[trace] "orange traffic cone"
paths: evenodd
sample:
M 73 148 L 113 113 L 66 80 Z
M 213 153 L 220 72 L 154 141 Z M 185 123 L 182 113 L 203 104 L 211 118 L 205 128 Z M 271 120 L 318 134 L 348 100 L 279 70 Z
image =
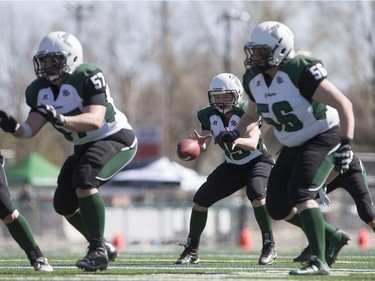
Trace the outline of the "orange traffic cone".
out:
M 249 250 L 251 249 L 253 245 L 252 244 L 252 236 L 249 228 L 248 227 L 244 227 L 241 231 L 240 236 L 240 244 L 241 248 L 246 249 L 244 250 Z
M 358 241 L 359 247 L 365 249 L 369 247 L 369 234 L 367 229 L 363 227 L 359 229 L 358 236 Z
M 121 231 L 117 231 L 114 236 L 113 240 L 113 244 L 116 248 L 116 249 L 120 251 L 125 250 L 126 244 L 126 240 L 122 232 Z

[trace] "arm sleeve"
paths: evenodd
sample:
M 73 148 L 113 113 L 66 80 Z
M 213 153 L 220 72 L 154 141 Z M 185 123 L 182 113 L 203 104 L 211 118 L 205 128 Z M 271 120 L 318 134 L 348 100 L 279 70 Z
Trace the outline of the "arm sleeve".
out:
M 302 70 L 299 81 L 299 88 L 301 93 L 306 99 L 311 100 L 313 95 L 315 92 L 320 83 L 327 77 L 327 72 L 323 65 L 321 61 L 317 60 L 315 60 L 310 63 L 306 65 L 304 69 Z
M 248 96 L 251 101 L 255 102 L 255 100 L 252 94 L 248 85 L 248 82 L 246 85 L 245 83 L 243 87 L 245 92 Z
M 106 90 L 107 86 L 105 82 L 104 76 L 100 70 L 97 70 L 87 77 L 84 84 L 84 88 L 83 93 L 84 91 L 84 97 L 83 106 L 92 105 L 101 105 L 105 106 L 107 102 L 106 94 Z
M 251 78 L 255 76 L 258 72 L 255 72 L 255 75 L 254 72 L 252 70 L 248 69 L 247 69 L 243 75 L 242 80 L 243 80 L 242 85 L 243 83 L 243 88 L 245 92 L 248 96 L 251 101 L 255 102 L 255 100 L 252 94 L 249 86 L 250 84 Z
M 201 128 L 202 132 L 204 130 L 210 130 L 210 128 L 206 128 L 208 127 L 204 125 L 204 122 L 202 122 L 202 114 L 200 114 L 199 110 L 197 113 L 197 117 L 199 121 L 201 124 Z
M 210 127 L 210 123 L 208 115 L 209 115 L 210 109 L 211 108 L 206 108 L 199 110 L 197 113 L 197 117 L 199 121 L 201 124 L 201 130 L 211 130 Z
M 37 112 L 41 114 L 41 112 L 37 110 L 38 109 L 34 106 L 33 105 L 32 101 L 31 101 L 30 97 L 32 94 L 31 86 L 29 85 L 26 90 L 25 93 L 26 104 L 30 107 L 30 111 L 28 112 Z

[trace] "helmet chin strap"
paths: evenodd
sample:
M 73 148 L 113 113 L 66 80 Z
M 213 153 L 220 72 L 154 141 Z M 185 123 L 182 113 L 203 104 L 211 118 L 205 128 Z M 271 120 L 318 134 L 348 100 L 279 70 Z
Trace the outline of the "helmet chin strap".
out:
M 60 79 L 61 78 L 60 75 L 56 74 L 52 75 L 46 75 L 48 76 L 48 80 L 51 82 L 55 82 L 55 81 Z
M 48 80 L 53 83 L 56 84 L 60 84 L 59 81 L 62 80 L 68 76 L 69 74 L 61 70 L 60 70 L 58 74 L 47 75 Z
M 234 109 L 231 105 L 230 107 L 221 108 L 219 107 L 215 107 L 221 114 L 225 115 L 234 111 Z

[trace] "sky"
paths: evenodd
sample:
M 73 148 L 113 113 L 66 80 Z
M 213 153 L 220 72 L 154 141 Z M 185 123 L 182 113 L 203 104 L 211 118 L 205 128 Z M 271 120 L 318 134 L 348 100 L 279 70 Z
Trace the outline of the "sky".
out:
M 104 37 L 108 32 L 108 18 L 119 22 L 115 27 L 118 34 L 117 40 L 126 51 L 130 58 L 136 59 L 153 36 L 158 33 L 160 28 L 155 20 L 155 15 L 160 9 L 160 1 L 49 1 L 0 1 L 0 20 L 3 37 L 0 41 L 3 46 L 9 42 L 2 42 L 6 37 L 3 29 L 8 25 L 12 27 L 8 32 L 12 33 L 20 44 L 27 34 L 35 34 L 35 46 L 25 46 L 28 52 L 35 52 L 37 41 L 52 30 L 62 29 L 77 35 L 83 44 L 91 42 L 94 38 L 86 38 L 93 33 L 86 30 L 95 30 Z M 294 15 L 288 18 L 288 23 L 296 36 L 296 49 L 306 49 L 313 45 L 314 54 L 323 60 L 333 72 L 331 76 L 334 81 L 341 84 L 344 89 L 351 81 L 342 77 L 350 77 L 350 70 L 342 67 L 336 68 L 334 60 L 348 60 L 351 54 L 344 53 L 341 45 L 358 43 L 356 37 L 362 31 L 350 30 L 350 23 L 361 25 L 357 21 L 362 21 L 367 26 L 371 26 L 369 12 L 368 1 L 321 1 L 321 4 L 326 6 L 326 14 L 324 19 L 312 8 L 287 11 L 293 8 L 293 3 L 299 1 L 264 1 L 278 6 Z M 205 32 L 204 40 L 213 42 L 212 51 L 222 55 L 225 47 L 223 43 L 225 39 L 224 22 L 220 20 L 225 9 L 234 9 L 242 10 L 246 6 L 246 11 L 252 16 L 249 22 L 232 21 L 232 29 L 231 40 L 244 41 L 257 20 L 257 11 L 251 9 L 251 1 L 168 1 L 173 21 L 172 37 L 177 50 Z M 318 29 L 318 22 L 327 20 L 327 30 L 332 29 L 338 30 L 337 34 L 330 34 L 332 41 L 311 43 L 312 34 L 323 31 Z M 360 46 L 362 54 L 359 58 L 362 72 L 370 72 L 369 67 L 366 46 Z M 85 7 L 83 14 L 84 18 L 81 26 L 77 25 L 71 8 L 77 5 Z M 99 64 L 107 58 L 100 57 L 100 50 L 95 50 L 95 44 L 93 48 L 97 55 Z M 190 27 L 193 20 L 195 24 L 200 22 L 201 30 Z M 122 61 L 126 67 L 132 67 L 133 60 Z M 337 12 L 338 6 L 347 12 L 343 15 Z M 119 7 L 113 12 L 113 6 Z M 352 12 L 354 6 L 357 13 Z
M 371 1 L 336 1 L 318 2 L 323 8 L 323 12 L 311 5 L 317 1 L 260 1 L 256 2 L 230 1 L 169 1 L 171 30 L 171 37 L 177 59 L 190 61 L 183 49 L 188 47 L 196 52 L 209 51 L 217 57 L 217 71 L 221 73 L 226 35 L 222 18 L 224 11 L 234 8 L 248 12 L 251 16 L 250 21 L 231 21 L 232 32 L 229 36 L 233 45 L 237 43 L 237 49 L 233 48 L 233 62 L 237 67 L 234 73 L 240 77 L 244 69 L 243 63 L 244 57 L 243 46 L 247 39 L 250 31 L 260 20 L 259 14 L 267 14 L 272 19 L 283 13 L 287 13 L 286 24 L 294 31 L 297 50 L 308 50 L 323 61 L 328 71 L 328 78 L 345 93 L 345 89 L 353 83 L 357 83 L 366 75 L 370 76 L 369 50 L 374 52 L 375 46 L 367 46 L 365 40 L 366 29 L 373 33 L 369 14 Z M 13 72 L 4 67 L 0 79 L 0 102 L 4 103 L 9 97 L 1 93 L 7 93 L 3 87 L 10 76 L 20 77 L 28 81 L 35 79 L 32 58 L 42 37 L 54 30 L 65 30 L 78 36 L 84 48 L 84 56 L 90 55 L 94 62 L 103 69 L 108 77 L 112 80 L 113 69 L 108 66 L 111 61 L 120 66 L 115 69 L 122 74 L 134 73 L 139 87 L 129 96 L 134 97 L 131 104 L 137 104 L 137 98 L 149 94 L 141 89 L 147 79 L 160 79 L 160 89 L 163 89 L 162 62 L 154 58 L 162 51 L 163 43 L 155 39 L 161 31 L 160 1 L 84 1 L 72 2 L 85 6 L 84 19 L 79 29 L 72 11 L 65 1 L 0 1 L 0 62 L 9 62 L 14 67 Z M 108 55 L 108 42 L 115 46 L 121 55 L 116 57 Z M 194 69 L 193 79 L 197 79 L 197 73 L 207 76 L 200 67 Z M 130 120 L 136 120 L 137 110 L 128 110 Z M 10 87 L 18 87 L 15 92 L 24 93 L 24 88 L 11 82 Z M 206 98 L 206 77 L 199 88 L 203 90 Z M 30 109 L 23 103 L 25 114 Z M 323 35 L 320 39 L 316 39 L 319 34 Z M 146 57 L 151 53 L 155 57 Z M 262 11 L 262 6 L 269 7 Z M 18 56 L 25 60 L 17 60 Z M 13 108 L 11 114 L 17 111 Z

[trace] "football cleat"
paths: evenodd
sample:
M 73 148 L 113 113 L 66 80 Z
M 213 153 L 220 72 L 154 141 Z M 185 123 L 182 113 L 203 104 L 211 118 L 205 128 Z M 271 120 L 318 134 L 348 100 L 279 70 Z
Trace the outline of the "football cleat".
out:
M 330 267 L 326 264 L 328 263 L 323 262 L 314 255 L 312 255 L 309 260 L 308 264 L 305 266 L 299 269 L 290 271 L 289 274 L 292 275 L 329 275 L 330 273 Z
M 47 272 L 51 272 L 53 271 L 53 267 L 50 265 L 49 264 L 47 258 L 43 257 L 40 257 L 36 258 L 33 264 L 35 271 Z
M 309 246 L 307 246 L 301 253 L 300 255 L 293 259 L 293 262 L 304 262 L 308 261 L 311 255 L 310 253 Z
M 264 243 L 258 263 L 260 265 L 269 265 L 273 263 L 277 256 L 277 253 L 275 247 L 275 243 L 271 241 L 266 241 L 268 242 Z
M 90 239 L 87 254 L 83 259 L 77 261 L 76 264 L 77 267 L 86 271 L 106 270 L 108 266 L 108 254 L 105 245 L 105 240 L 102 238 L 92 238 L 94 239 Z
M 108 259 L 110 262 L 114 262 L 115 260 L 119 255 L 118 251 L 116 249 L 112 244 L 107 241 L 105 241 L 104 244 L 107 252 L 108 258 Z
M 346 245 L 347 245 L 350 238 L 348 234 L 342 230 L 338 229 L 337 228 L 336 232 L 329 237 L 326 242 L 326 256 L 325 256 L 327 264 L 330 266 L 334 263 L 340 250 Z
M 180 258 L 174 263 L 177 264 L 195 264 L 199 262 L 198 254 L 198 250 L 194 248 L 193 249 L 190 245 L 184 244 L 178 244 L 185 247 L 185 250 L 181 253 Z
M 341 230 L 336 230 L 336 232 L 329 237 L 326 241 L 326 245 L 325 256 L 327 264 L 330 266 L 335 262 L 337 255 L 341 249 L 341 248 L 347 244 L 350 239 L 348 234 Z M 294 259 L 292 260 L 295 262 L 304 262 L 308 261 L 311 255 L 309 248 L 309 246 L 307 246 L 301 253 L 301 254 Z

